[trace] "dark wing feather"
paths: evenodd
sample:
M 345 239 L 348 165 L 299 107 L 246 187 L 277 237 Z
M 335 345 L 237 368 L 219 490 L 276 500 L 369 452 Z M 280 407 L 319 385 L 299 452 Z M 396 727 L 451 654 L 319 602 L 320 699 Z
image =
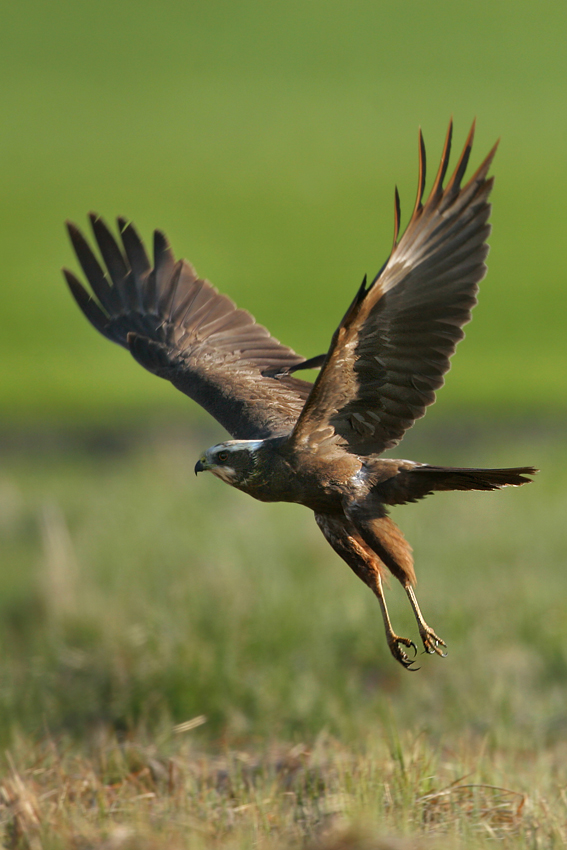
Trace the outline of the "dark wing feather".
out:
M 279 342 L 246 311 L 237 309 L 231 300 L 218 292 L 208 281 L 200 279 L 190 264 L 183 260 L 176 262 L 165 236 L 157 230 L 154 236 L 154 268 L 150 262 L 142 242 L 133 226 L 122 219 L 118 220 L 123 251 L 101 218 L 90 215 L 96 241 L 106 268 L 105 272 L 83 235 L 73 224 L 68 224 L 69 234 L 80 264 L 96 298 L 92 298 L 71 271 L 63 270 L 71 292 L 86 317 L 107 338 L 129 349 L 137 361 L 150 371 L 166 379 L 209 411 L 236 439 L 255 439 L 290 433 L 312 388 L 312 384 L 292 377 L 289 372 L 305 362 L 303 358 Z
M 494 180 L 486 175 L 496 150 L 496 145 L 464 188 L 460 185 L 468 162 L 474 131 L 474 123 L 455 171 L 444 189 L 442 184 L 448 165 L 452 126 L 448 131 L 440 167 L 427 202 L 422 204 L 425 175 L 425 151 L 420 133 L 420 173 L 417 199 L 411 219 L 400 241 L 395 241 L 389 260 L 369 287 L 364 282 L 336 332 L 325 364 L 294 430 L 292 441 L 316 447 L 318 443 L 328 445 L 330 440 L 343 445 L 350 451 L 362 455 L 377 453 L 394 446 L 434 400 L 458 341 L 464 336 L 462 326 L 470 320 L 479 282 L 485 275 L 486 240 L 490 231 L 488 197 Z

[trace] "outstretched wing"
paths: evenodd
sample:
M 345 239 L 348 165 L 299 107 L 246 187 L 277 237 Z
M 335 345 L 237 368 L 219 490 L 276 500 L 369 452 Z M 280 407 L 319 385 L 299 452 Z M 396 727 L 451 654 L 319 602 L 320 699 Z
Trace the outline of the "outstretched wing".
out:
M 165 236 L 159 231 L 154 232 L 154 264 L 152 268 L 141 239 L 132 225 L 118 218 L 123 251 L 101 218 L 90 215 L 93 233 L 106 267 L 105 272 L 79 229 L 69 222 L 68 229 L 75 252 L 96 299 L 91 296 L 71 272 L 63 270 L 73 296 L 89 321 L 107 338 L 129 349 L 136 360 L 151 372 L 166 379 L 205 408 L 237 439 L 256 439 L 290 433 L 312 388 L 311 383 L 291 377 L 290 372 L 302 367 L 305 359 L 280 343 L 246 311 L 238 309 L 228 297 L 220 294 L 208 281 L 200 279 L 191 265 L 184 260 L 176 262 Z
M 380 452 L 395 445 L 435 399 L 435 390 L 441 387 L 456 345 L 463 336 L 462 326 L 470 320 L 480 280 L 485 276 L 486 240 L 490 231 L 488 197 L 494 180 L 486 176 L 496 150 L 496 145 L 464 188 L 460 185 L 469 160 L 474 132 L 474 123 L 456 168 L 445 189 L 443 183 L 448 164 L 453 124 L 449 126 L 440 167 L 426 204 L 422 204 L 425 175 L 425 150 L 420 132 L 420 170 L 418 194 L 412 217 L 401 239 L 397 241 L 400 214 L 397 190 L 394 245 L 387 263 L 368 288 L 365 280 L 335 334 L 327 359 L 293 432 L 292 440 L 295 445 L 308 444 L 313 450 L 330 442 L 342 444 L 350 451 L 362 455 Z

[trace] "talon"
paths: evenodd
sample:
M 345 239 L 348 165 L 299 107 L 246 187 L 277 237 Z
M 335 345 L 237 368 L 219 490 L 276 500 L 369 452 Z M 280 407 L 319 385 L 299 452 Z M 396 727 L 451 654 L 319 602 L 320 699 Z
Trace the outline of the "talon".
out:
M 448 653 L 443 651 L 442 646 L 446 649 L 446 645 L 444 641 L 436 635 L 432 629 L 428 628 L 428 629 L 421 631 L 421 637 L 424 647 L 424 652 L 431 654 L 437 654 L 441 657 L 446 657 Z
M 388 641 L 391 653 L 396 660 L 406 669 L 415 672 L 421 668 L 418 667 L 413 667 L 417 653 L 417 646 L 411 639 L 400 637 L 394 635 L 390 641 Z M 406 652 L 399 646 L 401 644 L 414 650 L 414 658 L 410 659 Z

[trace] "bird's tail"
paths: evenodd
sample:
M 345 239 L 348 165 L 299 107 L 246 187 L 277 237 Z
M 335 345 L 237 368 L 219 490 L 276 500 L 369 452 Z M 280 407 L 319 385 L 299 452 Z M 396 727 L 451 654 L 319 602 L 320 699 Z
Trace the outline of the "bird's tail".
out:
M 424 464 L 417 464 L 411 468 L 403 470 L 381 486 L 382 497 L 386 504 L 400 504 L 418 500 L 436 491 L 475 490 L 491 491 L 508 486 L 518 486 L 531 482 L 531 478 L 538 470 L 532 467 L 494 469 L 441 467 Z
M 424 465 L 413 468 L 411 475 L 421 476 L 429 482 L 430 490 L 493 490 L 508 486 L 519 486 L 526 483 L 530 483 L 532 479 L 525 476 L 534 475 L 538 470 L 532 467 L 485 469 L 481 468 L 458 468 Z

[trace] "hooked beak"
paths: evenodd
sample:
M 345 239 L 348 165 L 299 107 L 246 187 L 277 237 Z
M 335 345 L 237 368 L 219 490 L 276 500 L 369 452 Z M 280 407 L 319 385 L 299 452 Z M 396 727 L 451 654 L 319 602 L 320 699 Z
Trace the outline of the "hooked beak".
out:
M 199 472 L 206 471 L 207 467 L 203 464 L 204 458 L 200 458 L 197 462 L 194 468 L 195 475 L 197 475 Z

